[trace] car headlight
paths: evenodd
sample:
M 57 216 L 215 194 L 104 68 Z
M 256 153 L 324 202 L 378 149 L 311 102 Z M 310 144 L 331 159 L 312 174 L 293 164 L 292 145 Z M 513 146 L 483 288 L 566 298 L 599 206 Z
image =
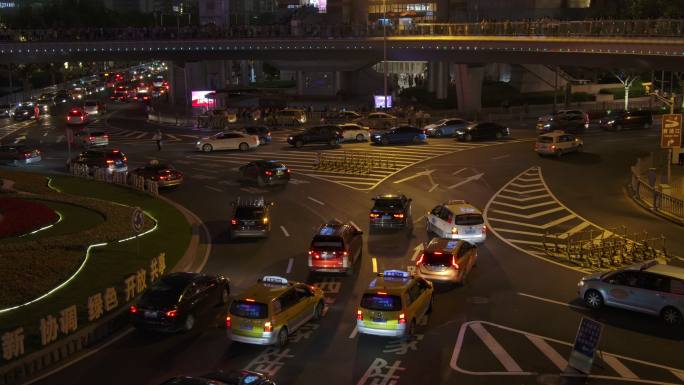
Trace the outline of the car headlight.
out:
M 458 135 L 463 135 L 464 133 L 464 131 L 462 130 L 458 130 L 454 132 Z
M 614 124 L 615 122 L 615 120 L 611 120 L 607 121 L 607 124 Z
M 583 287 L 585 285 L 585 281 L 584 280 L 580 280 L 578 283 L 578 287 Z
M 550 128 L 551 126 L 551 124 L 547 123 L 542 127 L 546 128 Z
M 201 143 L 202 142 L 198 141 L 197 140 L 196 145 L 200 145 Z
M 288 139 L 289 140 L 293 140 L 294 139 L 291 135 Z

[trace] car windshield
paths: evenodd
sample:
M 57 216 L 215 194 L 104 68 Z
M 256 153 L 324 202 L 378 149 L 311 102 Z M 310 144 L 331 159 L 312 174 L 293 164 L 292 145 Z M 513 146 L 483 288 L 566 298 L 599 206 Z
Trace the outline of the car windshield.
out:
M 466 226 L 479 225 L 484 223 L 483 217 L 479 214 L 464 214 L 455 216 L 454 224 L 457 225 Z
M 402 201 L 399 199 L 376 199 L 374 207 L 378 209 L 401 209 L 403 206 Z
M 335 250 L 343 248 L 343 243 L 342 239 L 338 237 L 324 236 L 316 236 L 312 242 L 312 247 L 318 249 L 326 249 Z
M 263 303 L 250 301 L 240 300 L 236 300 L 231 303 L 230 309 L 230 313 L 235 316 L 252 319 L 264 319 L 268 317 L 268 309 L 267 305 Z
M 392 295 L 372 294 L 364 294 L 361 301 L 361 307 L 369 310 L 382 311 L 401 311 L 401 300 L 399 296 Z
M 97 106 L 97 103 L 92 101 L 87 101 L 86 103 L 85 101 L 85 106 L 92 107 Z
M 264 209 L 259 207 L 237 207 L 235 215 L 236 217 L 242 219 L 261 219 L 264 215 Z
M 424 252 L 424 264 L 432 266 L 449 266 L 452 261 L 452 255 L 448 253 L 436 252 Z
M 553 143 L 553 137 L 545 136 L 539 136 L 537 140 L 537 142 L 542 143 Z

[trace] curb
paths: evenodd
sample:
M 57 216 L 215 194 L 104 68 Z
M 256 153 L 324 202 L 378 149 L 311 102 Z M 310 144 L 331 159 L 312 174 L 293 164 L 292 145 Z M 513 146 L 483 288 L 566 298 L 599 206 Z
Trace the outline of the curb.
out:
M 668 213 L 655 209 L 650 205 L 635 196 L 631 191 L 629 184 L 624 188 L 624 193 L 628 195 L 634 202 L 648 212 L 675 224 L 682 226 L 684 226 L 684 218 L 680 218 L 672 215 Z
M 126 305 L 104 317 L 101 321 L 87 326 L 68 337 L 61 340 L 50 346 L 9 364 L 0 373 L 0 385 L 28 385 L 43 379 L 98 352 L 133 331 L 128 320 Z M 211 251 L 211 237 L 207 228 L 197 215 L 181 205 L 165 197 L 158 197 L 181 212 L 191 226 L 192 235 L 190 243 L 184 254 L 178 262 L 170 271 L 188 271 L 199 272 L 204 268 Z M 205 245 L 204 254 L 199 258 L 198 254 L 202 245 L 202 237 Z

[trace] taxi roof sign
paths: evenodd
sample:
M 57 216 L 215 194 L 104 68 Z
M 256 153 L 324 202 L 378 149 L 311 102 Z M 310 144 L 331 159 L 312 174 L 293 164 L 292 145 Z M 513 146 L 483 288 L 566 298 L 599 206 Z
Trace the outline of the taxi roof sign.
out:
M 277 276 L 264 276 L 261 280 L 262 283 L 266 283 L 284 285 L 288 285 L 288 280 L 285 278 Z
M 385 270 L 384 272 L 380 274 L 382 277 L 395 278 L 410 278 L 410 274 L 406 271 L 398 270 Z

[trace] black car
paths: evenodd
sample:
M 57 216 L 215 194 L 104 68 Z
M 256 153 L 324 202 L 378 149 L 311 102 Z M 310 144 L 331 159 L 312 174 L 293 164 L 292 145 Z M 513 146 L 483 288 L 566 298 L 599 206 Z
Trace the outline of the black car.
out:
M 0 162 L 17 165 L 22 164 L 28 164 L 40 162 L 42 159 L 42 155 L 40 150 L 36 148 L 31 148 L 25 145 L 0 145 Z
M 323 144 L 327 144 L 331 146 L 335 146 L 342 141 L 343 137 L 339 127 L 332 125 L 324 125 L 320 126 L 315 126 L 307 129 L 301 133 L 288 137 L 287 141 L 289 144 L 299 148 L 306 144 L 314 143 Z
M 136 328 L 140 329 L 165 332 L 188 331 L 193 328 L 197 320 L 212 319 L 219 311 L 218 306 L 228 304 L 230 292 L 229 280 L 222 276 L 218 276 L 187 272 L 176 272 L 164 276 L 153 283 L 145 290 L 139 300 L 128 309 L 131 320 Z
M 276 385 L 276 383 L 265 375 L 260 373 L 246 370 L 241 370 L 239 371 L 232 371 L 227 373 L 219 372 L 210 373 L 197 377 L 182 376 L 169 379 L 160 385 Z
M 284 164 L 273 160 L 256 160 L 244 165 L 239 168 L 240 176 L 242 180 L 247 180 L 256 183 L 259 187 L 278 185 L 285 185 L 289 182 L 291 172 Z
M 411 214 L 411 205 L 412 199 L 408 198 L 402 194 L 386 194 L 373 197 L 374 204 L 369 213 L 370 228 L 403 228 L 412 225 Z
M 60 90 L 58 91 L 57 91 L 53 99 L 54 103 L 57 104 L 61 104 L 66 103 L 72 100 L 72 98 L 68 92 L 67 90 Z
M 336 220 L 334 220 L 320 226 L 314 235 L 308 253 L 308 265 L 311 272 L 352 273 L 356 262 L 361 259 L 363 242 L 362 238 L 363 232 L 352 223 L 344 224 Z
M 155 164 L 150 164 L 144 167 L 137 168 L 128 174 L 129 179 L 131 179 L 135 176 L 142 177 L 148 180 L 156 182 L 160 188 L 178 186 L 182 184 L 184 176 L 182 172 L 176 169 L 171 164 L 161 164 L 157 163 Z
M 265 202 L 264 197 L 239 197 L 232 203 L 233 207 L 233 214 L 230 221 L 230 235 L 231 239 L 243 237 L 266 237 L 270 234 L 271 223 L 269 214 L 270 208 L 274 203 Z
M 245 126 L 242 131 L 250 135 L 255 135 L 259 137 L 259 145 L 264 145 L 271 142 L 272 138 L 271 129 L 266 126 Z
M 374 143 L 379 145 L 419 143 L 426 143 L 427 137 L 425 130 L 414 126 L 398 126 L 400 127 L 395 127 L 388 131 L 382 132 L 375 132 L 371 137 L 371 139 Z
M 483 122 L 481 123 L 475 123 L 463 129 L 459 129 L 455 131 L 454 135 L 458 140 L 469 141 L 476 139 L 501 139 L 510 135 L 508 127 L 492 122 Z
M 537 131 L 540 133 L 550 132 L 558 130 L 568 133 L 581 134 L 589 127 L 589 117 L 587 113 L 580 110 L 561 110 L 552 115 L 548 116 L 540 117 L 537 123 Z
M 18 121 L 22 121 L 27 120 L 34 118 L 35 113 L 34 110 L 34 106 L 31 104 L 25 103 L 17 106 L 14 111 L 13 116 L 14 120 Z
M 647 129 L 652 127 L 653 121 L 652 112 L 647 110 L 637 110 L 633 111 L 613 111 L 605 117 L 600 119 L 599 124 L 602 129 L 609 130 L 621 131 L 624 129 L 640 129 L 642 128 Z
M 72 165 L 85 165 L 91 168 L 100 168 L 105 169 L 108 173 L 128 171 L 127 162 L 127 157 L 121 151 L 114 149 L 103 149 L 101 150 L 88 150 L 83 152 L 76 157 L 70 160 L 67 166 Z

